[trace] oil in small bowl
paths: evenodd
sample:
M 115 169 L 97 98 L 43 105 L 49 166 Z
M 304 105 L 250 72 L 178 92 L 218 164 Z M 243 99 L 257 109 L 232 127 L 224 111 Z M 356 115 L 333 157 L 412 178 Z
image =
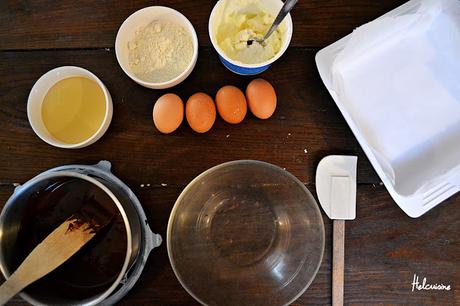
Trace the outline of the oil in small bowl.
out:
M 99 129 L 103 123 L 106 112 L 106 100 L 104 92 L 100 86 L 94 81 L 88 78 L 79 76 L 65 78 L 59 81 L 49 89 L 44 98 L 41 109 L 41 114 L 44 125 L 50 134 L 59 141 L 69 144 L 75 144 L 83 142 L 93 136 Z

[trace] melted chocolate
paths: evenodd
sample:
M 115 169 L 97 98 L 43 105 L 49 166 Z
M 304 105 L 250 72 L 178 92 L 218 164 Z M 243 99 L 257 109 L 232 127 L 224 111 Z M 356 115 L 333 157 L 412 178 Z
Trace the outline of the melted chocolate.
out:
M 23 216 L 14 251 L 16 262 L 14 268 L 17 268 L 32 250 L 57 227 L 70 217 L 87 221 L 93 225 L 92 230 L 97 232 L 94 238 L 66 262 L 48 275 L 28 287 L 25 291 L 35 295 L 52 291 L 53 295 L 68 299 L 85 299 L 101 293 L 110 287 L 120 272 L 124 262 L 126 254 L 127 240 L 125 226 L 121 215 L 112 199 L 101 189 L 87 181 L 73 178 L 57 180 L 29 197 Z

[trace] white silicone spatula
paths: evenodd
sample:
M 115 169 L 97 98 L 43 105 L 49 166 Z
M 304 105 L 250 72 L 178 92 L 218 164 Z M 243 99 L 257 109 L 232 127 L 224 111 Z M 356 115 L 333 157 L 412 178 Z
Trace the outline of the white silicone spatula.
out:
M 316 177 L 316 188 L 319 201 L 323 209 L 329 218 L 333 220 L 333 254 L 332 289 L 332 305 L 335 306 L 343 305 L 344 295 L 344 252 L 345 230 L 345 220 L 351 220 L 355 219 L 356 213 L 356 182 L 357 156 L 345 156 L 333 155 L 325 157 L 321 160 L 317 168 Z

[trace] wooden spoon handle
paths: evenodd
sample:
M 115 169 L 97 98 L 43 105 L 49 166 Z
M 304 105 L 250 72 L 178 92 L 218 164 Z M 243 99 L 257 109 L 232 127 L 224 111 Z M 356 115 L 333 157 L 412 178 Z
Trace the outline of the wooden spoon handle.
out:
M 333 220 L 333 262 L 332 285 L 332 306 L 343 306 L 344 300 L 344 252 L 345 230 L 345 220 Z
M 29 285 L 54 270 L 62 264 L 80 249 L 85 244 L 94 237 L 95 233 L 90 229 L 88 224 L 79 225 L 75 228 L 73 220 L 68 220 L 63 223 L 50 234 L 36 247 L 32 251 L 12 275 L 0 288 L 0 305 L 4 304 L 16 294 Z
M 17 281 L 17 277 L 15 277 L 12 275 L 9 279 L 0 286 L 0 305 L 4 305 L 5 304 L 13 297 L 21 291 L 25 287 L 24 285 Z

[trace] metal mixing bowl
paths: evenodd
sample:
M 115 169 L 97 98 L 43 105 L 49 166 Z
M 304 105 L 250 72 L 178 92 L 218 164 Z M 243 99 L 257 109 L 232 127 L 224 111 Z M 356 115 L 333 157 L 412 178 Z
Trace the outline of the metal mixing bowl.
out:
M 127 242 L 125 262 L 117 278 L 109 289 L 85 300 L 65 300 L 53 296 L 52 291 L 41 294 L 33 294 L 21 293 L 21 297 L 33 305 L 83 305 L 87 306 L 96 304 L 111 305 L 120 300 L 132 287 L 139 277 L 144 267 L 150 251 L 161 244 L 161 237 L 157 234 L 152 233 L 149 227 L 143 210 L 136 196 L 127 186 L 110 172 L 111 164 L 106 161 L 102 161 L 96 165 L 92 166 L 82 165 L 71 165 L 55 168 L 40 174 L 23 185 L 16 188 L 14 193 L 7 202 L 0 216 L 0 269 L 4 276 L 8 277 L 13 272 L 11 268 L 11 251 L 16 239 L 22 214 L 27 199 L 30 195 L 57 178 L 68 177 L 73 177 L 85 180 L 96 185 L 110 196 L 118 208 L 124 220 L 127 236 Z
M 322 260 L 325 240 L 322 216 L 314 198 L 301 182 L 287 171 L 267 163 L 256 161 L 236 161 L 217 166 L 201 174 L 186 187 L 175 204 L 168 223 L 167 240 L 168 255 L 175 273 L 182 285 L 196 300 L 205 305 L 287 305 L 297 299 L 308 287 L 315 277 Z

